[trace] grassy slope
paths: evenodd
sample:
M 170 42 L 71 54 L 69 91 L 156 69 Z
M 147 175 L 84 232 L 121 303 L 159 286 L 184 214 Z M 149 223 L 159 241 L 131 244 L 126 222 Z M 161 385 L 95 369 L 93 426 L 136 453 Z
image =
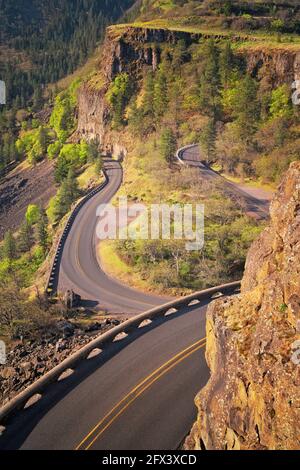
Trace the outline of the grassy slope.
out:
M 300 44 L 300 39 L 299 35 L 293 34 L 284 34 L 280 35 L 280 40 L 277 35 L 261 31 L 254 31 L 250 32 L 240 31 L 231 31 L 227 29 L 206 25 L 205 22 L 201 24 L 187 22 L 185 18 L 160 18 L 155 20 L 145 21 L 135 21 L 134 23 L 120 24 L 109 28 L 112 33 L 119 36 L 127 27 L 136 27 L 148 29 L 167 29 L 173 31 L 180 31 L 195 34 L 199 34 L 208 37 L 219 37 L 231 39 L 234 42 L 238 37 L 239 41 L 233 46 L 237 49 L 247 48 L 256 49 L 264 48 L 279 49 L 299 50 Z
M 296 34 L 280 34 L 280 40 L 277 32 L 272 32 L 268 31 L 264 28 L 260 29 L 246 30 L 241 31 L 236 29 L 232 30 L 225 27 L 226 16 L 220 13 L 219 9 L 215 2 L 211 1 L 189 1 L 181 2 L 180 6 L 173 0 L 144 0 L 142 4 L 140 17 L 131 25 L 134 26 L 157 29 L 158 28 L 215 36 L 223 36 L 231 38 L 238 37 L 243 39 L 244 44 L 240 44 L 236 47 L 252 47 L 254 41 L 256 47 L 266 46 L 270 47 L 281 48 L 297 49 L 300 44 L 300 37 Z M 261 11 L 261 3 L 268 4 L 273 6 L 279 3 L 268 0 L 263 2 L 260 0 L 240 0 L 229 2 L 233 5 L 237 5 L 243 8 L 250 4 L 253 12 L 259 17 L 267 14 Z M 292 5 L 300 7 L 297 1 L 280 1 L 281 8 L 285 5 L 285 11 L 291 12 Z M 280 16 L 274 9 L 274 13 L 268 13 L 267 15 L 271 21 Z M 293 15 L 290 17 L 295 20 L 295 14 L 292 8 Z M 233 15 L 227 19 L 239 18 Z M 122 26 L 117 25 L 120 33 Z M 218 2 L 221 4 L 226 2 Z

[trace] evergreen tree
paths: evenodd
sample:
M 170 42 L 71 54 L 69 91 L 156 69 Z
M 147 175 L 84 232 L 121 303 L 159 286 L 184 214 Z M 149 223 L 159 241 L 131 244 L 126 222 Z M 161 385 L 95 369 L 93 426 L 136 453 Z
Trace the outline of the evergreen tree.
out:
M 38 111 L 42 108 L 43 102 L 43 97 L 42 88 L 39 86 L 38 85 L 35 89 L 33 97 L 33 111 Z
M 154 112 L 157 123 L 158 121 L 159 123 L 167 108 L 168 102 L 168 98 L 167 93 L 168 95 L 167 79 L 162 67 L 161 67 L 156 76 L 154 87 Z
M 99 156 L 96 161 L 96 172 L 97 176 L 101 174 L 103 166 L 102 160 Z
M 99 153 L 98 142 L 94 139 L 88 144 L 88 157 L 87 159 L 89 163 L 91 163 L 100 159 L 99 157 Z
M 175 155 L 177 145 L 176 138 L 172 130 L 173 129 L 168 128 L 163 131 L 163 132 L 161 136 L 160 145 L 162 155 L 165 160 L 170 163 L 173 159 Z
M 46 129 L 42 126 L 40 126 L 39 129 L 37 139 L 38 144 L 40 148 L 40 151 L 43 156 L 46 154 L 48 141 L 48 134 Z
M 207 41 L 204 48 L 205 61 L 204 68 L 200 82 L 199 97 L 201 109 L 209 114 L 213 119 L 217 119 L 219 113 L 220 103 L 220 82 L 219 59 L 219 52 L 214 40 L 212 39 Z
M 181 66 L 184 62 L 187 56 L 187 50 L 186 43 L 184 39 L 180 40 L 179 40 L 175 47 L 172 59 L 173 67 L 177 72 L 180 71 Z
M 141 108 L 140 110 L 137 106 L 136 100 L 134 100 L 130 108 L 129 113 L 128 123 L 130 127 L 131 131 L 133 135 L 141 136 L 142 134 L 142 130 L 144 119 L 145 119 L 144 112 Z
M 124 113 L 127 105 L 128 105 L 132 92 L 132 88 L 128 74 L 122 73 L 115 78 L 113 82 L 110 86 L 106 96 L 112 108 L 113 114 L 113 125 L 117 128 L 125 124 L 124 119 Z
M 3 247 L 3 251 L 4 257 L 11 261 L 16 258 L 16 242 L 14 237 L 11 231 L 10 230 L 6 232 L 4 239 Z
M 24 222 L 21 226 L 18 239 L 18 248 L 20 252 L 30 252 L 32 245 L 33 247 L 34 237 L 33 230 L 32 226 L 28 221 L 26 218 Z
M 215 156 L 216 146 L 216 134 L 215 123 L 213 119 L 210 119 L 207 124 L 202 131 L 200 137 L 201 149 L 204 153 L 206 158 L 207 163 L 210 164 Z
M 48 246 L 48 221 L 46 213 L 42 208 L 40 211 L 40 216 L 37 223 L 37 237 L 39 245 L 42 247 L 44 255 L 46 254 Z
M 67 178 L 64 179 L 61 185 L 58 196 L 58 201 L 57 206 L 55 211 L 57 218 L 64 216 L 70 209 L 74 201 L 78 198 L 80 194 L 77 181 L 75 175 L 73 168 L 70 168 L 68 174 Z
M 241 81 L 236 98 L 234 105 L 234 112 L 236 116 L 236 122 L 239 134 L 242 140 L 249 141 L 253 135 L 257 128 L 259 118 L 260 110 L 259 103 L 257 97 L 257 85 L 254 79 L 251 78 L 250 75 L 246 75 L 246 77 Z
M 146 75 L 144 89 L 144 94 L 142 104 L 142 108 L 144 115 L 149 115 L 150 117 L 154 117 L 154 76 L 152 71 Z
M 231 43 L 228 41 L 223 49 L 220 54 L 220 75 L 222 83 L 222 84 L 225 88 L 229 83 L 229 81 L 231 77 L 234 65 L 234 56 L 232 50 Z

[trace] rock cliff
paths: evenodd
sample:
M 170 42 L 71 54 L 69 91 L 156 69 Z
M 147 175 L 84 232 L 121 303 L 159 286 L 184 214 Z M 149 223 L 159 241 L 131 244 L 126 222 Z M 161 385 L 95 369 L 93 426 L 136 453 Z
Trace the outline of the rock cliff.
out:
M 197 42 L 202 38 L 208 38 L 210 35 L 194 34 L 186 32 L 161 29 L 146 28 L 127 26 L 115 26 L 108 28 L 105 42 L 103 46 L 98 74 L 94 80 L 87 81 L 81 88 L 79 94 L 79 116 L 78 127 L 75 138 L 97 139 L 102 147 L 105 148 L 113 143 L 107 134 L 109 119 L 109 108 L 105 99 L 105 95 L 109 85 L 118 73 L 127 72 L 132 79 L 139 78 L 145 66 L 152 67 L 154 71 L 160 63 L 162 44 L 175 44 L 180 40 L 184 39 L 187 45 Z M 245 46 L 239 49 L 237 53 L 244 62 L 249 72 L 263 81 L 266 86 L 271 87 L 284 83 L 291 85 L 294 80 L 300 78 L 300 54 L 295 47 L 285 48 L 279 45 L 275 47 L 261 45 L 261 43 L 256 44 L 255 38 L 236 36 L 231 37 L 231 41 L 248 41 Z M 228 36 L 213 36 L 218 40 L 223 40 Z
M 185 445 L 188 449 L 300 449 L 300 231 L 300 162 L 295 162 L 291 166 L 277 192 L 271 206 L 271 222 L 251 248 L 249 252 L 240 295 L 233 298 L 220 299 L 209 307 L 207 319 L 207 343 L 206 358 L 211 371 L 211 377 L 207 385 L 196 398 L 196 404 L 199 412 L 197 421 Z

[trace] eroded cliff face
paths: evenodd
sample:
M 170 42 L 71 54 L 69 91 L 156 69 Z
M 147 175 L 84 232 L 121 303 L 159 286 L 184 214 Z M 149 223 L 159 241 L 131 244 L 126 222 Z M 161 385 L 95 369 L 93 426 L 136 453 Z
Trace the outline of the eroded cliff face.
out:
M 296 343 L 300 338 L 300 162 L 295 162 L 291 166 L 277 192 L 271 206 L 271 224 L 253 245 L 249 251 L 241 294 L 235 297 L 216 301 L 209 307 L 207 321 L 207 343 L 206 358 L 211 371 L 211 377 L 207 385 L 197 396 L 198 419 L 185 445 L 190 449 L 300 449 L 300 343 Z
M 267 86 L 272 88 L 285 83 L 292 86 L 293 80 L 300 80 L 300 53 L 295 50 L 282 48 L 262 48 L 251 47 L 242 50 L 241 55 L 245 56 L 248 71 L 251 75 L 256 77 Z
M 187 45 L 197 42 L 206 35 L 188 33 L 186 32 L 134 27 L 115 26 L 108 29 L 105 42 L 102 49 L 102 55 L 99 68 L 99 76 L 96 82 L 89 81 L 82 86 L 79 92 L 79 115 L 78 128 L 74 139 L 84 138 L 88 140 L 97 139 L 102 148 L 105 149 L 114 145 L 109 134 L 109 108 L 105 98 L 108 87 L 117 74 L 124 72 L 128 73 L 132 79 L 139 78 L 145 66 L 151 67 L 155 71 L 161 60 L 161 44 L 175 44 L 180 40 L 184 39 Z M 260 46 L 252 37 L 253 45 L 245 47 L 238 52 L 245 62 L 249 72 L 260 79 L 265 87 L 273 87 L 283 83 L 291 84 L 296 79 L 300 79 L 300 54 L 292 48 L 286 49 L 278 47 L 273 48 Z M 230 40 L 238 42 L 248 38 L 235 35 Z M 219 35 L 216 39 L 221 40 L 227 37 Z

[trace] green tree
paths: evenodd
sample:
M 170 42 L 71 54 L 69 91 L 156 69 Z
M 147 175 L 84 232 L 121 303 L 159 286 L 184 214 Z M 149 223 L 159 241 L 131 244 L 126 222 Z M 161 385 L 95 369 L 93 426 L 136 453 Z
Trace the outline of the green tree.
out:
M 237 97 L 238 99 L 236 103 L 237 121 L 238 126 L 240 131 L 240 136 L 248 142 L 256 130 L 258 125 L 260 110 L 259 104 L 257 98 L 257 84 L 254 79 L 251 78 L 250 75 L 246 75 L 246 77 L 242 80 L 240 92 Z
M 220 105 L 220 81 L 219 58 L 219 52 L 214 40 L 212 39 L 205 43 L 204 48 L 204 66 L 202 75 L 200 80 L 199 99 L 201 109 L 204 110 L 214 119 L 218 117 Z
M 280 118 L 285 119 L 291 119 L 292 115 L 291 93 L 288 85 L 282 85 L 272 91 L 271 97 L 270 108 L 270 114 L 272 119 Z
M 54 107 L 50 119 L 50 125 L 55 131 L 60 142 L 64 143 L 68 137 L 74 129 L 75 125 L 75 115 L 74 111 L 77 103 L 77 90 L 80 84 L 80 80 L 78 79 L 72 83 L 68 89 L 62 92 L 56 97 Z
M 8 230 L 5 234 L 3 246 L 3 251 L 4 257 L 11 261 L 16 258 L 17 253 L 16 252 L 16 242 L 14 237 L 12 231 Z
M 80 193 L 78 186 L 78 184 L 73 168 L 70 168 L 68 172 L 68 176 L 64 179 L 58 192 L 58 194 L 54 201 L 52 209 L 53 216 L 55 221 L 64 216 L 71 208 L 73 202 L 79 197 Z
M 27 209 L 25 217 L 28 224 L 32 226 L 32 225 L 36 224 L 39 219 L 40 215 L 40 209 L 37 205 L 31 204 L 30 204 Z
M 232 86 L 223 92 L 222 103 L 225 111 L 231 115 L 235 120 L 235 125 L 237 137 L 248 144 L 257 129 L 260 116 L 260 105 L 257 98 L 257 83 L 248 74 L 241 80 L 236 80 Z
M 154 98 L 153 102 L 154 106 L 154 113 L 157 123 L 159 123 L 165 112 L 167 108 L 168 104 L 168 92 L 167 79 L 164 71 L 161 66 L 155 77 L 154 90 Z
M 38 85 L 35 89 L 33 97 L 33 111 L 35 111 L 36 112 L 41 110 L 43 103 L 43 95 L 42 88 L 39 86 Z
M 187 48 L 186 43 L 184 39 L 180 39 L 177 43 L 174 49 L 172 60 L 173 66 L 175 70 L 176 71 L 180 70 L 181 65 L 183 64 L 187 56 Z
M 97 175 L 100 175 L 102 171 L 103 165 L 102 159 L 99 156 L 96 160 L 96 168 L 95 170 Z
M 60 141 L 55 141 L 48 146 L 47 150 L 47 154 L 49 159 L 52 160 L 58 156 L 62 147 L 62 145 Z
M 46 253 L 48 246 L 48 221 L 46 213 L 43 209 L 42 211 L 41 209 L 39 218 L 37 222 L 37 236 L 38 242 L 41 247 L 43 251 L 44 257 Z
M 161 153 L 163 157 L 166 161 L 170 163 L 173 159 L 175 155 L 177 141 L 176 143 L 176 138 L 172 130 L 173 129 L 167 128 L 162 133 L 160 141 L 160 145 Z
M 224 87 L 228 86 L 230 79 L 232 75 L 234 64 L 234 57 L 231 45 L 232 44 L 228 41 L 225 45 L 220 54 L 219 62 L 220 64 L 220 76 L 222 84 Z
M 152 71 L 148 72 L 145 78 L 144 89 L 144 93 L 142 103 L 142 110 L 144 115 L 149 115 L 150 117 L 154 117 L 154 76 Z
M 110 86 L 106 95 L 106 97 L 112 108 L 113 116 L 113 125 L 117 128 L 125 124 L 124 115 L 125 109 L 129 102 L 131 96 L 132 90 L 128 73 L 120 73 L 114 80 Z
M 205 155 L 208 164 L 210 164 L 215 156 L 216 148 L 216 134 L 215 123 L 213 119 L 209 119 L 208 123 L 207 124 L 202 131 L 200 135 L 200 139 L 201 147 Z
M 19 251 L 24 252 L 30 252 L 34 242 L 34 236 L 33 231 L 32 224 L 29 223 L 27 219 L 26 219 L 23 224 L 22 224 L 19 232 L 18 243 L 18 247 Z

